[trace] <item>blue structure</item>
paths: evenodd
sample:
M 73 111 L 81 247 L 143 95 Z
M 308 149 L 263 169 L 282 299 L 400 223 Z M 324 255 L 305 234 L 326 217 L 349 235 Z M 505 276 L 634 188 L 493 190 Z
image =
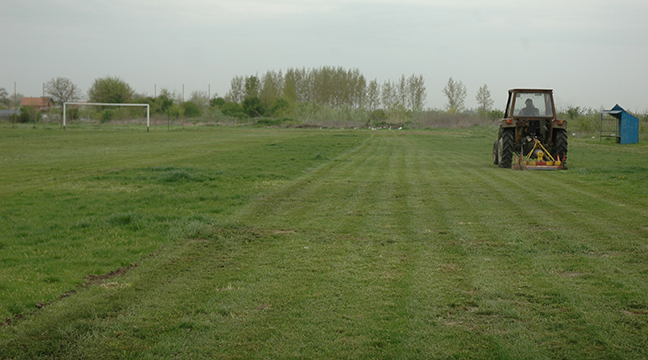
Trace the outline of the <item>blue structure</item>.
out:
M 616 134 L 608 135 L 607 136 L 616 137 L 619 144 L 627 144 L 638 143 L 639 135 L 639 119 L 636 117 L 630 114 L 617 104 L 610 110 L 601 111 L 601 119 L 602 123 L 601 136 L 605 136 L 607 135 L 602 135 L 603 129 L 603 120 L 605 113 L 617 119 L 617 130 Z
M 13 117 L 14 113 L 15 114 L 19 117 L 21 113 L 20 110 L 0 110 L 0 118 L 6 118 Z

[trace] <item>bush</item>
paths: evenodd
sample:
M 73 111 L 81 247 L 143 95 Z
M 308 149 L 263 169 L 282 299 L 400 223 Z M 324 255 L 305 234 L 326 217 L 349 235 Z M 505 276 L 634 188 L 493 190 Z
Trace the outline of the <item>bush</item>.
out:
M 78 119 L 79 117 L 79 109 L 78 107 L 74 107 L 72 108 L 67 108 L 66 111 L 66 117 L 69 119 Z
M 17 119 L 17 122 L 22 123 L 34 122 L 34 116 L 38 117 L 35 119 L 39 120 L 41 114 L 34 109 L 30 107 L 21 106 L 20 109 L 20 114 Z
M 504 112 L 500 110 L 492 110 L 488 112 L 488 118 L 492 120 L 492 121 L 496 121 L 501 119 L 504 118 Z
M 386 112 L 382 109 L 379 109 L 372 111 L 369 116 L 369 119 L 374 122 L 384 122 L 388 119 Z
M 276 99 L 273 105 L 270 110 L 270 114 L 269 115 L 273 116 L 281 114 L 283 114 L 290 108 L 290 104 L 287 99 L 281 98 L 277 98 L 279 99 Z
M 233 117 L 242 118 L 247 117 L 242 106 L 239 104 L 235 102 L 225 102 L 220 108 L 221 113 L 226 116 Z
M 114 116 L 114 111 L 112 110 L 105 110 L 102 112 L 101 119 L 103 121 L 110 121 Z
M 285 118 L 278 119 L 276 118 L 260 118 L 259 120 L 258 118 L 256 125 L 259 126 L 276 126 L 287 125 L 295 123 L 295 119 Z
M 172 104 L 167 110 L 167 116 L 170 118 L 176 119 L 180 118 L 180 117 L 182 113 L 182 109 L 180 105 L 176 104 Z
M 223 97 L 219 97 L 210 100 L 210 106 L 213 107 L 222 107 L 226 102 Z
M 265 114 L 265 109 L 261 101 L 262 100 L 255 96 L 253 97 L 249 97 L 244 100 L 243 105 L 244 112 L 251 117 L 257 117 L 261 116 Z
M 192 101 L 188 101 L 184 103 L 185 117 L 192 118 L 199 117 L 201 116 L 201 112 L 197 105 L 193 102 Z

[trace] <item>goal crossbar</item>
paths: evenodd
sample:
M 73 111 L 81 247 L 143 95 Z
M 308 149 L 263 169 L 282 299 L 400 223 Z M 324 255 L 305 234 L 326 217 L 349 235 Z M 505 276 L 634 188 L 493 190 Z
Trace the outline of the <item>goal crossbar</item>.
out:
M 150 104 L 121 103 L 99 103 L 77 102 L 65 102 L 63 105 L 63 128 L 66 129 L 66 105 L 80 105 L 103 106 L 145 106 L 147 109 L 147 132 L 150 131 Z

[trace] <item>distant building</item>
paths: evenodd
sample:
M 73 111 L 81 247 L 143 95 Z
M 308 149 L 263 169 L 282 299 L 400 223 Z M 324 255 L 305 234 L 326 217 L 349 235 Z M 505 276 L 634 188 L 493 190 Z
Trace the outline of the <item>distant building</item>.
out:
M 41 112 L 45 112 L 53 107 L 54 103 L 52 99 L 48 97 L 23 97 L 20 106 L 31 107 Z

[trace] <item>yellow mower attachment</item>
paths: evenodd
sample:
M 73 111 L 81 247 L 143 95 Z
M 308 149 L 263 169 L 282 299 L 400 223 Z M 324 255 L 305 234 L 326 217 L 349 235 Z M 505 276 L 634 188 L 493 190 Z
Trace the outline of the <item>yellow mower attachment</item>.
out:
M 521 154 L 515 158 L 515 163 L 512 167 L 512 169 L 529 170 L 559 170 L 563 168 L 563 164 L 566 159 L 566 155 L 563 156 L 563 159 L 554 159 L 552 155 L 545 149 L 541 142 L 534 138 L 534 146 L 530 152 L 524 157 Z M 536 159 L 530 159 L 538 147 L 540 148 L 535 154 Z M 545 161 L 544 159 L 545 155 L 549 157 L 550 161 Z

